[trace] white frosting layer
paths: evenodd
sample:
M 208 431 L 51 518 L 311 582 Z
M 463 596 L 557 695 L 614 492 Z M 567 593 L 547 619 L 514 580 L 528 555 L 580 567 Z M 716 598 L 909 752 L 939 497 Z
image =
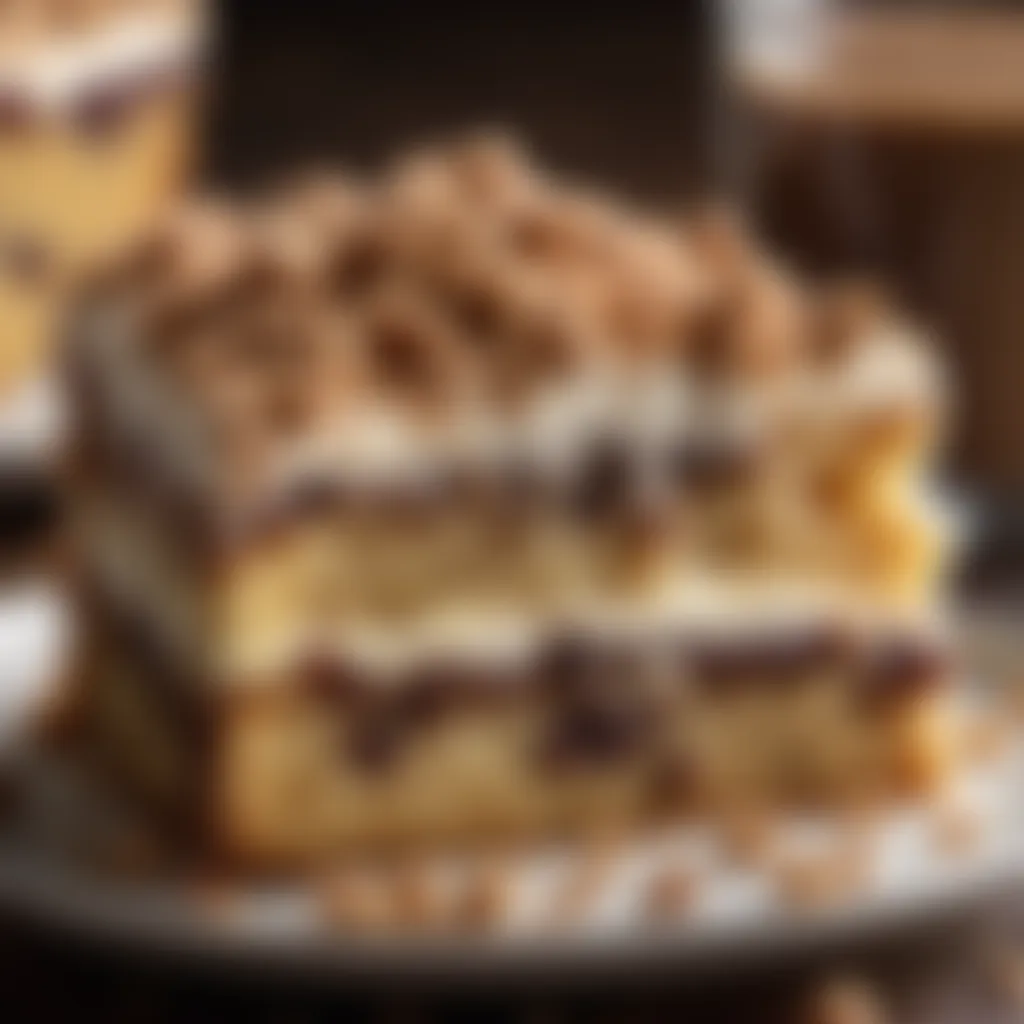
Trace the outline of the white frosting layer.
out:
M 27 462 L 34 465 L 56 466 L 67 431 L 67 410 L 61 393 L 52 379 L 38 379 L 30 382 L 0 404 L 0 461 Z
M 59 108 L 75 99 L 80 92 L 98 81 L 128 77 L 137 72 L 173 65 L 200 56 L 205 36 L 202 21 L 182 10 L 165 9 L 158 11 L 142 12 L 99 26 L 96 30 L 29 49 L 22 54 L 4 56 L 0 61 L 0 92 L 10 90 L 44 108 Z
M 643 375 L 626 376 L 603 368 L 541 394 L 515 416 L 496 417 L 492 408 L 457 411 L 442 423 L 427 426 L 397 410 L 378 408 L 368 412 L 345 410 L 334 427 L 281 451 L 264 485 L 270 494 L 297 479 L 327 475 L 370 484 L 412 478 L 452 465 L 486 465 L 501 457 L 523 456 L 554 474 L 574 468 L 580 455 L 596 439 L 615 436 L 631 443 L 635 451 L 657 451 L 688 440 L 722 442 L 742 448 L 756 445 L 781 418 L 794 417 L 814 431 L 826 434 L 862 417 L 908 410 L 939 411 L 944 390 L 935 362 L 912 337 L 891 328 L 865 343 L 846 364 L 834 370 L 809 370 L 778 385 L 760 383 L 712 391 L 660 366 Z

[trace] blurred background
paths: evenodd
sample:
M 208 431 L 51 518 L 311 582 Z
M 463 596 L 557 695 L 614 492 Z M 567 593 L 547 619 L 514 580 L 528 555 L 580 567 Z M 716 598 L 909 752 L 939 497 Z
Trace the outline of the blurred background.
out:
M 373 166 L 416 140 L 482 125 L 510 126 L 558 169 L 578 173 L 648 199 L 675 202 L 708 182 L 709 98 L 713 86 L 715 9 L 710 2 L 613 4 L 492 2 L 485 5 L 413 2 L 405 0 L 276 3 L 272 0 L 229 0 L 221 5 L 223 34 L 210 141 L 210 171 L 228 182 L 248 181 L 293 168 L 298 163 L 334 158 L 358 166 Z

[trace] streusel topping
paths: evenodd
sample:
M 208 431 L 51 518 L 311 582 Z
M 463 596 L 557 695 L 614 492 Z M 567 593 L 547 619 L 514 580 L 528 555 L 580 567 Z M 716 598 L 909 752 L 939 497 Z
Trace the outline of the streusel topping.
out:
M 333 417 L 382 408 L 434 420 L 474 408 L 514 410 L 552 386 L 600 374 L 625 379 L 639 375 L 748 382 L 778 381 L 816 362 L 842 358 L 884 313 L 865 292 L 838 291 L 819 296 L 754 247 L 736 218 L 714 211 L 683 222 L 647 216 L 603 195 L 564 185 L 540 173 L 507 139 L 483 136 L 406 156 L 370 183 L 336 175 L 312 174 L 255 201 L 234 204 L 207 197 L 175 212 L 98 284 L 101 291 L 129 304 L 143 321 L 139 333 L 176 380 L 228 437 L 294 437 Z

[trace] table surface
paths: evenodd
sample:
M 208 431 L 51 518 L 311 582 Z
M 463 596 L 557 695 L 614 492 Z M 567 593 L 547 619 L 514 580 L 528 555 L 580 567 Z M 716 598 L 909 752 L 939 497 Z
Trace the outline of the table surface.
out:
M 374 1021 L 619 1022 L 703 1021 L 796 1024 L 807 1018 L 806 1004 L 830 982 L 843 978 L 868 987 L 886 1006 L 892 1021 L 901 1024 L 1001 1024 L 1024 1020 L 1024 1004 L 993 972 L 991 950 L 1024 951 L 1024 903 L 893 948 L 831 954 L 789 968 L 681 986 L 665 977 L 612 990 L 595 980 L 573 991 L 367 992 L 298 989 L 276 979 L 215 977 L 140 961 L 112 958 L 99 951 L 72 947 L 8 924 L 0 933 L 0 997 L 12 1020 L 76 1021 L 86 1005 L 91 1016 L 118 1024 L 220 1021 L 228 1019 L 295 1024 L 342 1020 Z

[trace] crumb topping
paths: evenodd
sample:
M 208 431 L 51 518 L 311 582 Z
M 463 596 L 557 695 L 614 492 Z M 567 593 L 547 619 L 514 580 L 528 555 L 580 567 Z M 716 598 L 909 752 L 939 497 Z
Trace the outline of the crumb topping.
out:
M 142 319 L 138 334 L 219 432 L 251 450 L 257 437 L 314 434 L 319 423 L 382 408 L 437 419 L 474 409 L 513 410 L 553 385 L 594 375 L 692 377 L 760 384 L 786 379 L 810 365 L 845 359 L 868 334 L 882 307 L 865 289 L 820 291 L 804 285 L 755 247 L 736 217 L 717 209 L 683 221 L 649 216 L 605 196 L 546 177 L 504 136 L 483 135 L 407 155 L 370 182 L 322 172 L 306 176 L 255 200 L 233 203 L 208 196 L 174 212 L 97 280 L 99 293 L 126 303 Z

